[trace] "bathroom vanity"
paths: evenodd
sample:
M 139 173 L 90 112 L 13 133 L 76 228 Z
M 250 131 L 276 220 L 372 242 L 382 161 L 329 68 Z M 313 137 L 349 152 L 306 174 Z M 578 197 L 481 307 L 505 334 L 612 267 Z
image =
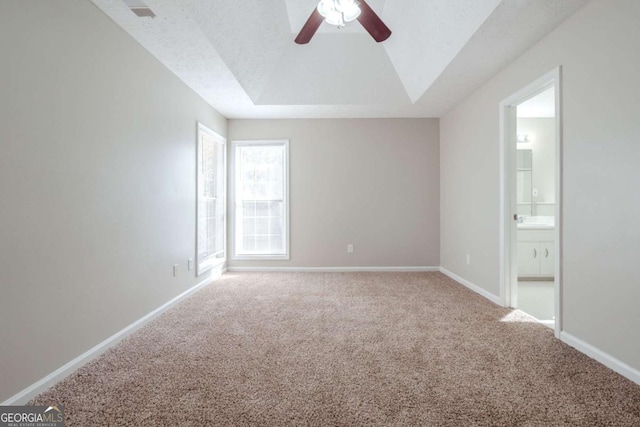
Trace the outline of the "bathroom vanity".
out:
M 517 224 L 518 275 L 519 278 L 553 278 L 555 266 L 555 226 L 553 217 L 547 217 L 539 216 L 537 217 L 525 217 L 522 221 Z

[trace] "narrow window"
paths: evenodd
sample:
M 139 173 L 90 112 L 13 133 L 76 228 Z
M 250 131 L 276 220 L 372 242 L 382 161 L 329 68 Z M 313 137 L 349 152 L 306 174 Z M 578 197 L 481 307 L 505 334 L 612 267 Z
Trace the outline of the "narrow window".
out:
M 234 175 L 234 192 L 233 214 L 234 222 L 233 251 L 234 259 L 289 259 L 288 238 L 288 141 L 233 141 Z
M 198 124 L 197 139 L 197 217 L 196 222 L 197 270 L 195 274 L 199 275 L 225 262 L 225 253 L 226 239 L 225 235 L 226 205 L 225 196 L 226 192 L 225 173 L 225 139 L 202 124 Z

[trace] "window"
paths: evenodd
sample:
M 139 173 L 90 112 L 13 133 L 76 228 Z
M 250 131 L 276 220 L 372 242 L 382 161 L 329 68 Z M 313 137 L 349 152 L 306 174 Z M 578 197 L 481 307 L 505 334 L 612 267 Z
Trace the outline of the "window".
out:
M 233 259 L 289 259 L 288 228 L 288 141 L 234 141 L 233 146 L 234 173 L 233 234 Z
M 225 234 L 226 204 L 225 195 L 226 191 L 225 174 L 225 139 L 202 124 L 198 124 L 197 139 L 197 217 L 196 222 L 197 270 L 195 274 L 199 275 L 224 262 L 226 241 Z

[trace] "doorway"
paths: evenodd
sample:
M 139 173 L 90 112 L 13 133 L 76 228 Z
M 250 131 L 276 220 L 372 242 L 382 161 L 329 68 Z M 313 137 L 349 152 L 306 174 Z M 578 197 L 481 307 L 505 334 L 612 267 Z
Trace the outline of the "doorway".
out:
M 561 126 L 560 71 L 559 67 L 537 80 L 500 103 L 501 153 L 501 261 L 502 265 L 501 296 L 505 306 L 519 309 L 532 316 L 539 322 L 553 328 L 557 337 L 561 330 L 561 226 Z

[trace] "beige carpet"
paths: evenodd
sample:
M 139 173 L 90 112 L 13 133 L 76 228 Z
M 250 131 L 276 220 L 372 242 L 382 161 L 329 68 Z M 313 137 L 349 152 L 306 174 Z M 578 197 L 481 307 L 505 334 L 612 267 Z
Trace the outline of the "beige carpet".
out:
M 161 316 L 30 403 L 47 405 L 57 403 L 65 406 L 68 426 L 134 426 L 283 425 L 348 426 L 370 425 L 531 426 L 569 425 L 588 426 L 640 426 L 640 387 L 553 338 L 552 331 L 517 312 L 500 308 L 439 273 L 325 273 L 261 274 L 228 274 Z

